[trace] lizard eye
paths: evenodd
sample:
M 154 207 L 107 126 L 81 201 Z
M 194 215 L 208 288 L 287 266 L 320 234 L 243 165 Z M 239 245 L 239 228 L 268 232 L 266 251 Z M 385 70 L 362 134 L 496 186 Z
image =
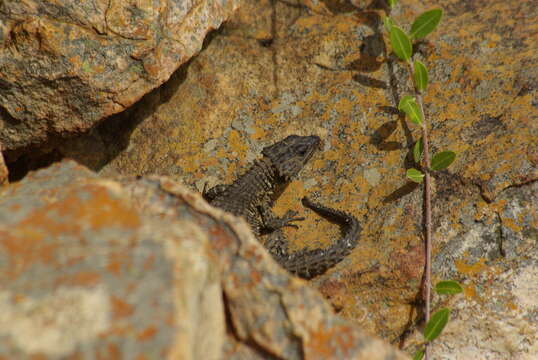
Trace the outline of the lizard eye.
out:
M 307 147 L 303 146 L 298 149 L 298 153 L 302 156 L 304 156 L 307 152 Z

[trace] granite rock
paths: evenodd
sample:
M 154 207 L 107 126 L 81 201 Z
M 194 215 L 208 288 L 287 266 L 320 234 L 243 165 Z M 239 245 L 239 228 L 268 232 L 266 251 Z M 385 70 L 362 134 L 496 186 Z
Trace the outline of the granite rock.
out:
M 44 144 L 72 134 L 79 134 L 89 129 L 101 119 L 124 110 L 150 91 L 165 82 L 176 69 L 200 50 L 206 33 L 217 28 L 239 6 L 239 0 L 222 1 L 216 0 L 116 1 L 93 0 L 80 2 L 64 0 L 52 1 L 31 0 L 2 2 L 0 14 L 0 108 L 0 140 L 5 151 L 33 145 Z
M 65 161 L 29 175 L 21 182 L 0 188 L 0 357 L 23 359 L 105 358 L 110 359 L 264 359 L 271 357 L 286 359 L 407 359 L 405 355 L 351 323 L 335 315 L 331 307 L 315 289 L 281 269 L 252 234 L 246 222 L 208 205 L 200 195 L 165 177 L 124 178 L 110 179 L 100 177 L 72 161 Z

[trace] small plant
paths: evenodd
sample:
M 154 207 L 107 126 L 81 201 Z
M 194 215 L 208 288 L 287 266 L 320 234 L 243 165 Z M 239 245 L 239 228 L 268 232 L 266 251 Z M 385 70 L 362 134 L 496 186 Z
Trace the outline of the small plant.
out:
M 397 108 L 404 113 L 410 121 L 421 128 L 422 135 L 413 147 L 413 158 L 418 168 L 411 168 L 407 170 L 406 177 L 415 183 L 424 183 L 424 204 L 423 208 L 425 216 L 425 269 L 422 290 L 422 295 L 425 305 L 424 311 L 426 324 L 424 331 L 425 346 L 415 354 L 414 359 L 420 360 L 424 356 L 428 359 L 428 344 L 439 336 L 449 319 L 450 310 L 444 307 L 430 316 L 431 298 L 431 251 L 432 245 L 431 196 L 431 172 L 445 169 L 456 159 L 456 154 L 451 151 L 443 151 L 435 154 L 430 158 L 430 142 L 427 122 L 424 110 L 423 95 L 428 85 L 428 70 L 422 62 L 413 58 L 413 45 L 412 41 L 424 38 L 436 28 L 442 17 L 442 9 L 433 9 L 423 13 L 415 19 L 408 34 L 395 24 L 394 20 L 387 16 L 384 20 L 384 26 L 389 35 L 392 49 L 398 58 L 406 63 L 410 77 L 414 85 L 414 94 L 401 97 Z M 436 285 L 436 293 L 441 294 L 455 294 L 462 291 L 461 285 L 454 281 L 442 281 Z M 396 5 L 397 0 L 387 0 L 391 8 Z
M 425 340 L 424 347 L 416 352 L 413 357 L 413 360 L 421 360 L 427 352 L 428 344 L 438 337 L 441 333 L 448 322 L 450 313 L 450 309 L 446 308 L 441 308 L 431 316 L 427 322 L 423 332 L 424 340 Z M 464 290 L 458 282 L 449 280 L 451 281 L 440 281 L 435 288 L 436 293 L 440 295 L 452 295 L 460 293 Z

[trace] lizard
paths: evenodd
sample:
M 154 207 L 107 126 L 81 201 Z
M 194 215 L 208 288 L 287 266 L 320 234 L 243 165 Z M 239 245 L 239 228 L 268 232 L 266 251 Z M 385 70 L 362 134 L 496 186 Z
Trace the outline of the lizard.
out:
M 275 260 L 288 271 L 306 279 L 319 275 L 338 263 L 356 246 L 361 228 L 357 219 L 348 213 L 327 207 L 312 201 L 307 197 L 302 199 L 302 204 L 323 217 L 339 224 L 342 230 L 342 237 L 326 248 L 306 249 L 290 253 L 287 242 L 281 229 L 285 226 L 299 228 L 292 222 L 305 220 L 298 216 L 296 211 L 288 210 L 284 216 L 278 218 L 272 211 L 272 206 L 284 189 L 306 164 L 321 145 L 321 139 L 316 135 L 306 136 L 290 135 L 284 139 L 264 148 L 261 159 L 255 160 L 246 172 L 229 185 L 217 185 L 207 190 L 205 186 L 201 195 L 212 205 L 238 216 L 243 216 L 258 239 L 264 234 L 270 234 L 264 245 Z

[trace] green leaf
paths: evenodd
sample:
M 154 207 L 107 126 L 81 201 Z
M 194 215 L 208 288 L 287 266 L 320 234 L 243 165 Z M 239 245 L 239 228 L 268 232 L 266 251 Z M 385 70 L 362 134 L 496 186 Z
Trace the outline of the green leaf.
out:
M 427 341 L 430 342 L 439 336 L 442 331 L 446 325 L 449 319 L 450 309 L 446 308 L 443 308 L 438 311 L 434 313 L 426 325 L 424 331 L 424 336 Z
M 413 155 L 415 163 L 420 163 L 423 151 L 423 145 L 422 138 L 420 138 L 415 144 L 413 148 Z
M 436 28 L 440 21 L 442 16 L 442 9 L 432 9 L 434 10 L 427 11 L 418 16 L 414 22 L 411 27 L 410 37 L 413 39 L 419 39 L 423 38 L 433 31 Z
M 408 61 L 411 57 L 412 53 L 412 45 L 411 41 L 404 31 L 398 27 L 392 24 L 390 32 L 390 39 L 393 51 L 400 59 L 404 61 Z
M 421 360 L 424 356 L 424 352 L 425 354 L 424 350 L 419 350 L 414 354 L 413 359 L 414 360 Z
M 421 183 L 423 181 L 424 175 L 422 172 L 414 168 L 411 168 L 406 171 L 406 177 L 412 181 L 417 183 Z
M 414 101 L 416 100 L 412 97 L 414 96 L 406 95 L 401 98 L 399 103 L 398 108 L 400 111 L 404 111 L 403 108 L 403 107 L 407 106 L 407 103 L 410 102 Z
M 395 6 L 397 4 L 397 0 L 389 0 L 387 1 L 389 5 L 391 8 Z
M 389 17 L 385 17 L 383 20 L 384 26 L 387 32 L 390 34 L 391 30 L 394 25 L 394 21 Z
M 432 158 L 431 165 L 431 169 L 435 171 L 446 169 L 455 159 L 456 158 L 456 154 L 454 152 L 450 151 L 444 151 L 434 155 Z
M 442 295 L 447 294 L 456 294 L 460 293 L 464 290 L 463 289 L 459 283 L 455 281 L 449 280 L 451 281 L 441 281 L 436 284 L 435 290 L 438 294 Z
M 428 83 L 428 73 L 426 68 L 424 64 L 417 60 L 415 61 L 414 62 L 414 79 L 416 88 L 421 92 L 425 91 L 427 87 Z
M 407 95 L 403 96 L 399 103 L 398 108 L 399 110 L 404 112 L 409 118 L 412 122 L 418 125 L 422 125 L 422 113 L 414 97 Z

